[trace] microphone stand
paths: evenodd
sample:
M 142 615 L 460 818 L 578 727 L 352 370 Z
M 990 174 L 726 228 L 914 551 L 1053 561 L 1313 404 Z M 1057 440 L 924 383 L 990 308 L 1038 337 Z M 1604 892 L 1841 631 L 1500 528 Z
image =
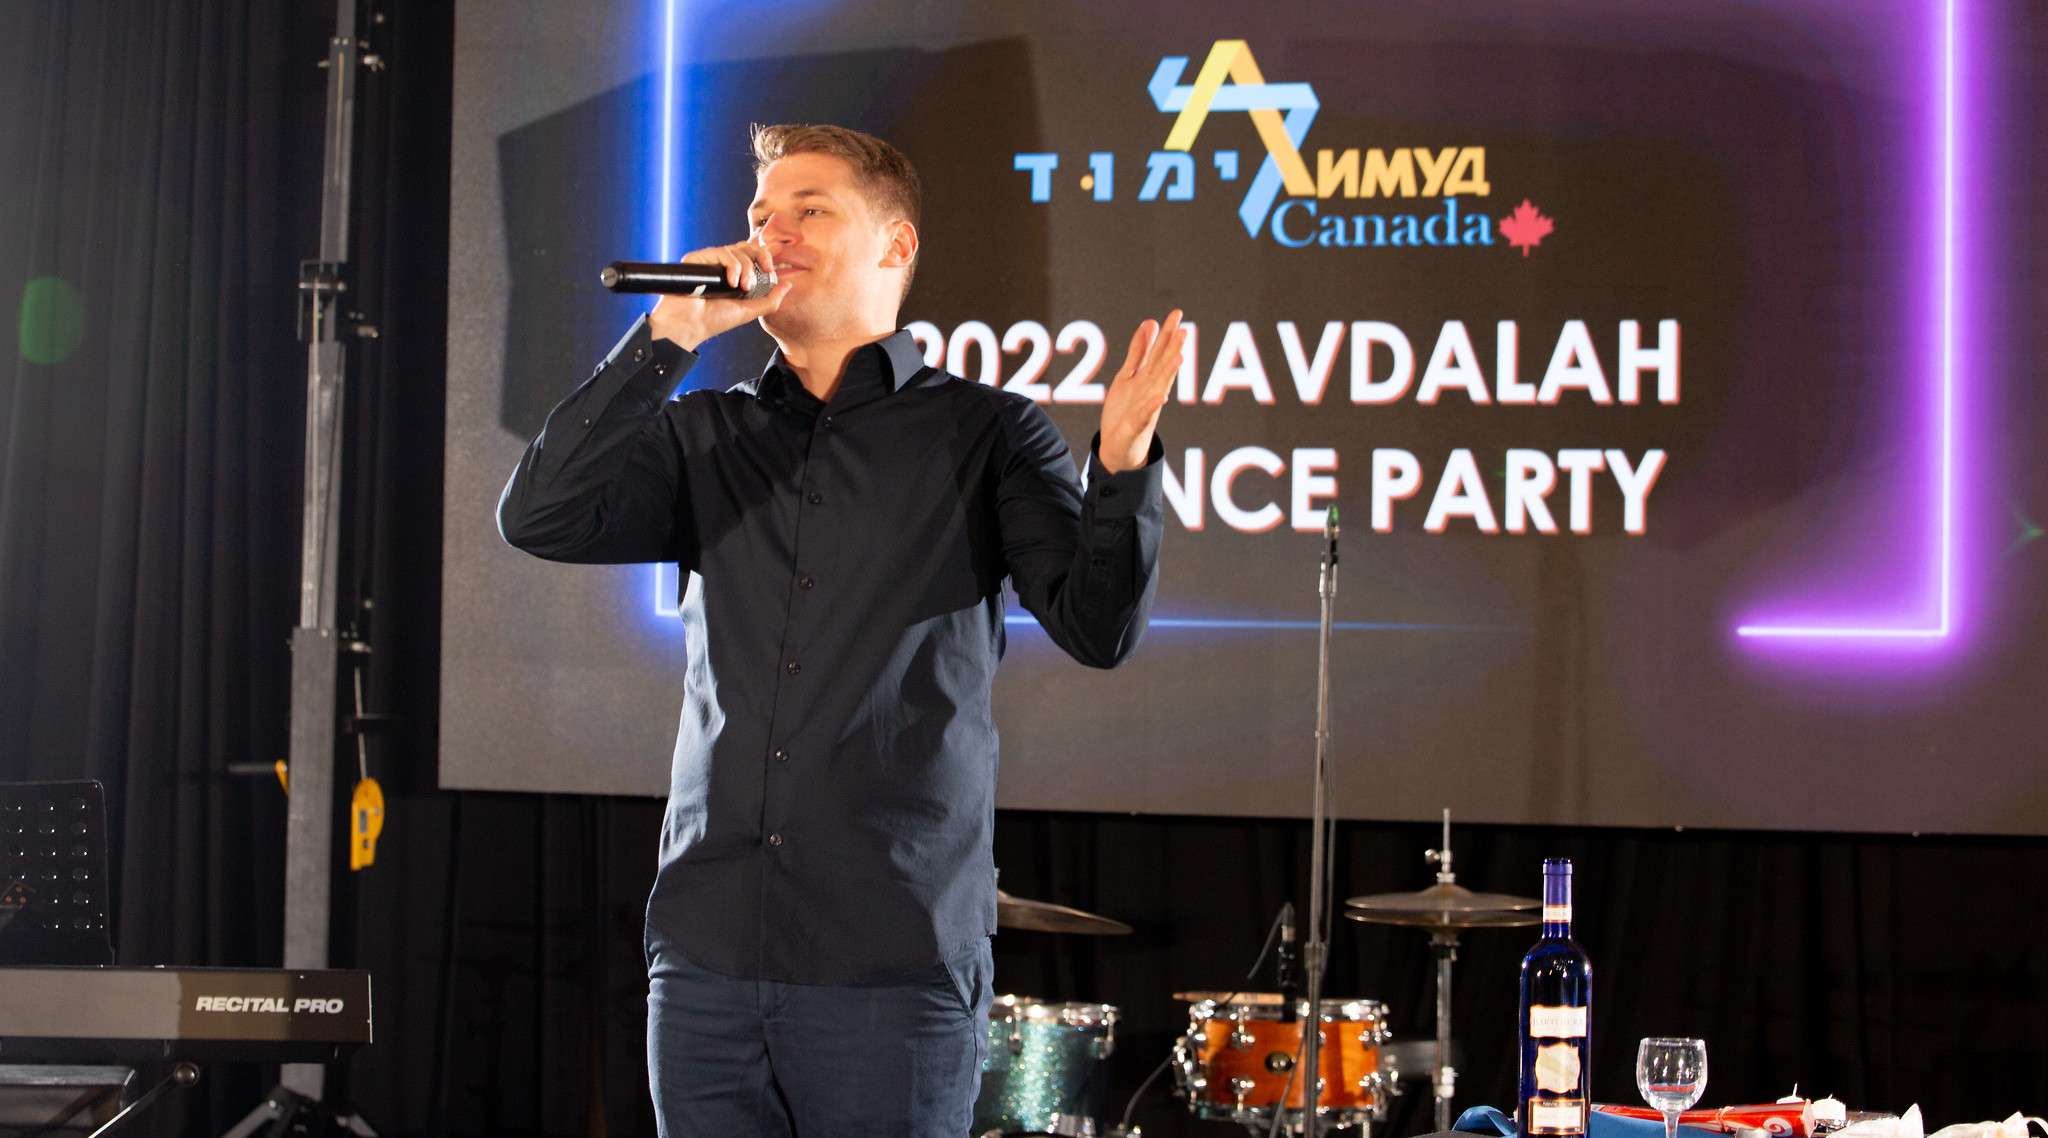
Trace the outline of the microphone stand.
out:
M 1302 950 L 1308 1014 L 1304 1022 L 1304 1050 L 1298 1075 L 1302 1080 L 1304 1105 L 1300 1133 L 1305 1136 L 1319 1135 L 1321 1024 L 1320 1006 L 1326 965 L 1329 864 L 1331 853 L 1327 839 L 1327 769 L 1328 759 L 1330 650 L 1338 560 L 1338 507 L 1329 506 L 1324 529 L 1326 544 L 1318 580 L 1320 614 L 1314 778 L 1312 808 L 1311 883 L 1307 940 Z

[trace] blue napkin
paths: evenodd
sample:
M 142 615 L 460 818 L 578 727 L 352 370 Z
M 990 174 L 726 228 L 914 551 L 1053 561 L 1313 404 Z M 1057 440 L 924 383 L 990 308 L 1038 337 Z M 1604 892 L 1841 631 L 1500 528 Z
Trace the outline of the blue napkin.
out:
M 1631 1118 L 1595 1110 L 1590 1113 L 1588 1138 L 1664 1138 L 1664 1126 L 1661 1120 Z M 1484 1135 L 1494 1138 L 1517 1138 L 1519 1131 L 1512 1119 L 1495 1108 L 1488 1106 L 1474 1106 L 1463 1112 L 1454 1125 L 1453 1130 Z M 1679 1138 L 1728 1138 L 1722 1133 L 1682 1125 L 1679 1129 Z

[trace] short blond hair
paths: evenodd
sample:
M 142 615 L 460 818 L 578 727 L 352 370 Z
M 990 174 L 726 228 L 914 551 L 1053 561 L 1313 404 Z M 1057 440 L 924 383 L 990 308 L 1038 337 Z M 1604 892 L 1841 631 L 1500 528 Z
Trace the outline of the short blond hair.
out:
M 853 170 L 855 182 L 878 220 L 885 222 L 906 221 L 917 228 L 921 214 L 921 186 L 918 174 L 906 155 L 887 141 L 865 133 L 833 125 L 786 124 L 770 125 L 752 125 L 751 144 L 756 176 L 774 162 L 797 154 L 822 154 L 841 159 Z M 915 269 L 915 261 L 907 268 L 904 288 L 906 295 Z

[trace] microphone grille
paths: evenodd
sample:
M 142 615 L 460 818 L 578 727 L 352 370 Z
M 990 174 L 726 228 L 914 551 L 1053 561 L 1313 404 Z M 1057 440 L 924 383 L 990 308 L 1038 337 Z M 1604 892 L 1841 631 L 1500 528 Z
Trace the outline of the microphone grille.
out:
M 777 283 L 776 274 L 772 271 L 764 271 L 758 266 L 751 266 L 750 286 L 744 295 L 746 299 L 759 299 L 765 297 Z

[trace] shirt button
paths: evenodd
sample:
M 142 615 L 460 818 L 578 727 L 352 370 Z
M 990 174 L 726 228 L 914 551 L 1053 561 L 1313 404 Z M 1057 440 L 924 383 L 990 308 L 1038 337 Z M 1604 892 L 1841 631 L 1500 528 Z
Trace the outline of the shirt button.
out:
M 832 416 L 826 416 L 823 420 L 823 425 L 829 427 L 833 424 L 834 420 Z
M 812 589 L 815 583 L 812 577 L 806 576 L 801 578 L 798 583 L 800 588 L 806 590 Z
M 1106 498 L 1114 497 L 1116 494 L 1116 487 L 1112 485 L 1104 485 L 1101 491 L 1101 497 Z
M 822 504 L 823 498 L 821 493 L 814 491 L 808 495 L 808 501 L 812 504 Z
M 786 749 L 778 748 L 773 753 L 773 758 L 779 762 L 784 762 L 788 761 L 789 755 Z
M 782 844 L 782 839 L 780 835 L 776 833 L 772 833 L 768 835 L 768 842 L 771 846 L 778 847 Z
M 801 666 L 799 662 L 794 661 L 790 661 L 786 666 L 787 673 L 793 676 L 801 673 Z
M 633 358 L 636 362 L 643 360 L 645 357 L 646 353 L 644 349 L 636 349 Z

